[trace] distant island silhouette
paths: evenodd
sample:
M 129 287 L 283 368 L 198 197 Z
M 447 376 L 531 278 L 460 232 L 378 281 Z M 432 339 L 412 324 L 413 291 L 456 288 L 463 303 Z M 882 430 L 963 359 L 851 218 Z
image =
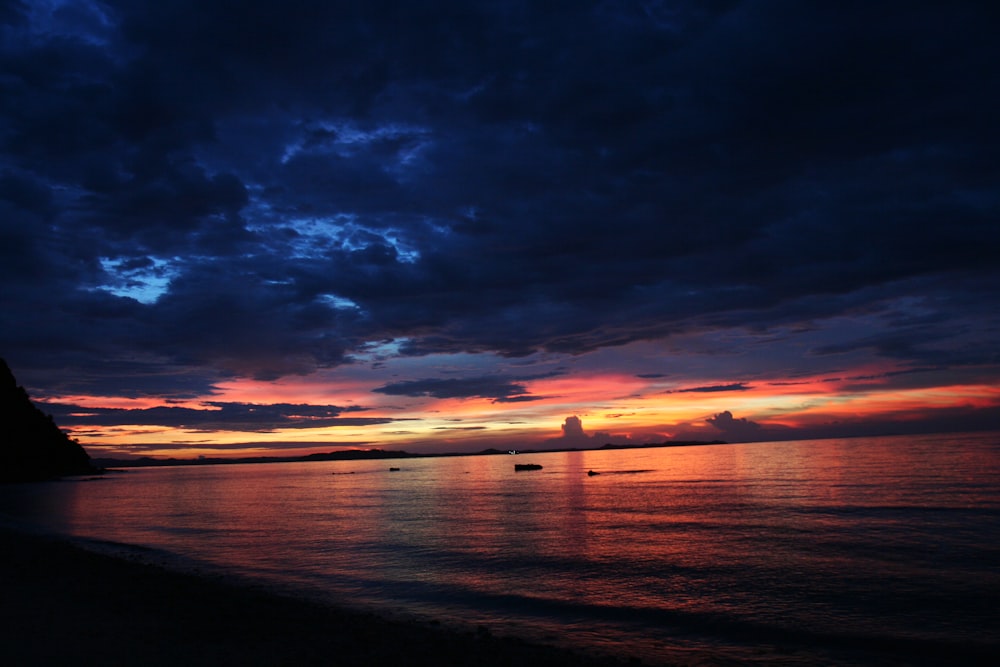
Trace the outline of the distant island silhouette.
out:
M 401 450 L 385 450 L 384 449 L 345 450 L 291 457 L 273 456 L 262 456 L 233 458 L 211 457 L 200 457 L 196 459 L 162 458 L 144 457 L 133 459 L 95 458 L 94 463 L 105 468 L 235 464 L 325 461 L 352 460 L 372 460 L 418 458 L 442 458 L 449 457 L 511 455 L 511 450 L 489 449 L 473 452 L 425 453 L 413 453 Z M 632 444 L 615 444 L 609 443 L 593 448 L 580 448 L 576 447 L 532 450 L 517 450 L 517 454 L 533 454 L 567 452 L 679 447 L 729 444 L 721 440 L 706 441 L 688 440 L 679 440 L 654 443 Z
M 18 384 L 6 361 L 0 358 L 0 482 L 17 482 L 50 480 L 66 476 L 95 474 L 101 472 L 81 445 L 59 429 L 50 415 L 46 415 L 33 404 L 26 390 Z

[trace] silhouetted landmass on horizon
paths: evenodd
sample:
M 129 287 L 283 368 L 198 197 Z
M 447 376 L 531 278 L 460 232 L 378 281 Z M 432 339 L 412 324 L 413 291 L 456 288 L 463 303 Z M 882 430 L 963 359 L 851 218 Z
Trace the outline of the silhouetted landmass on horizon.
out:
M 346 450 L 292 457 L 270 456 L 241 457 L 237 458 L 201 457 L 194 459 L 162 458 L 144 457 L 133 459 L 97 458 L 94 462 L 106 468 L 194 465 L 240 464 L 253 463 L 298 462 L 341 460 L 413 458 L 423 456 L 402 451 L 389 451 L 378 449 L 368 450 Z
M 63 476 L 95 474 L 101 472 L 94 464 L 83 447 L 60 430 L 50 415 L 46 415 L 33 404 L 26 390 L 17 384 L 16 378 L 5 361 L 0 358 L 0 482 L 40 481 L 58 478 Z
M 106 468 L 200 465 L 293 462 L 350 460 L 371 460 L 417 458 L 435 458 L 469 456 L 509 455 L 510 451 L 490 448 L 476 452 L 428 453 L 414 453 L 398 450 L 367 449 L 363 450 L 345 450 L 291 457 L 267 456 L 231 458 L 211 457 L 200 457 L 196 459 L 161 458 L 146 457 L 131 459 L 97 458 L 94 462 Z M 583 451 L 616 450 L 729 444 L 721 440 L 712 441 L 668 441 L 660 443 L 628 444 L 623 445 L 608 443 L 600 447 L 590 448 L 568 448 L 517 450 L 517 454 L 549 453 Z

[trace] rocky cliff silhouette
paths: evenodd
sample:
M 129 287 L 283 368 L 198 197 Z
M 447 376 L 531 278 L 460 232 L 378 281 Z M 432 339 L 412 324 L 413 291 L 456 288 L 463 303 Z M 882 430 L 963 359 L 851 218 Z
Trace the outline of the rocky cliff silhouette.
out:
M 29 481 L 40 481 L 68 475 L 94 474 L 101 471 L 93 465 L 87 452 L 58 428 L 51 416 L 45 414 L 34 405 L 25 389 L 17 384 L 15 377 L 4 360 L 0 358 L 0 482 Z

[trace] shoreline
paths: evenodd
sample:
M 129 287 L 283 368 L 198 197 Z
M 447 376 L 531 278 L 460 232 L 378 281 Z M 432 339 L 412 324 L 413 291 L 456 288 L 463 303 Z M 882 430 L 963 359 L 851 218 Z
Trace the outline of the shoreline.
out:
M 142 666 L 171 665 L 428 665 L 510 666 L 519 665 L 606 667 L 626 664 L 628 659 L 587 654 L 510 637 L 495 637 L 485 627 L 471 632 L 432 623 L 399 619 L 338 607 L 254 587 L 212 574 L 176 571 L 135 558 L 124 558 L 86 549 L 61 536 L 26 532 L 0 525 L 0 639 L 7 664 L 22 666 L 61 664 Z

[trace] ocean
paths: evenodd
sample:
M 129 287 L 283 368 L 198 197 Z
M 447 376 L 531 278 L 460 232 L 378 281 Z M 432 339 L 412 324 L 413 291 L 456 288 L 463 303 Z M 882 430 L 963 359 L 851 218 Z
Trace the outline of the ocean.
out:
M 81 539 L 91 545 L 191 569 L 246 579 L 257 585 L 364 610 L 489 631 L 641 660 L 645 664 L 716 665 L 819 665 L 1000 664 L 1000 433 L 980 433 L 419 459 L 197 466 L 133 469 L 100 480 L 0 486 L 0 518 Z M 514 463 L 538 463 L 543 469 L 515 473 Z

